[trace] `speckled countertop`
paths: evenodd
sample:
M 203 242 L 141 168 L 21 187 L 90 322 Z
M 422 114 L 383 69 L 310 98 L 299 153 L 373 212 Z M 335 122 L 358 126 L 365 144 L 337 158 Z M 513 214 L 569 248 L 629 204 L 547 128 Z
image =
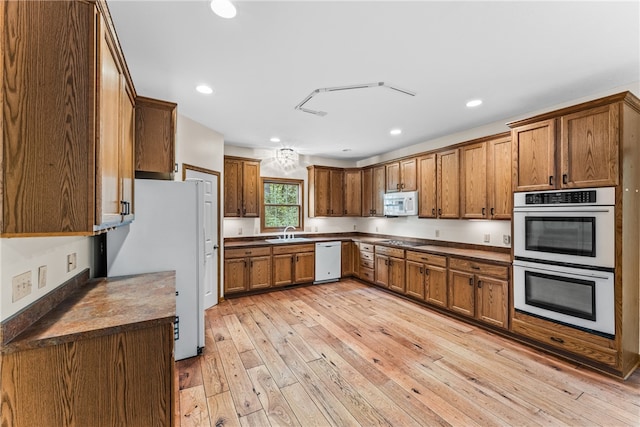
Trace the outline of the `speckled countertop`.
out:
M 399 246 L 385 243 L 385 246 L 398 247 L 406 250 L 424 252 L 448 256 L 448 255 L 468 258 L 480 261 L 494 262 L 508 264 L 512 263 L 510 253 L 492 250 L 489 246 L 485 249 L 472 249 L 432 244 L 427 244 L 416 246 Z M 310 240 L 306 242 L 293 242 L 288 244 L 300 244 L 339 240 L 346 241 L 354 241 L 372 244 L 377 244 L 389 240 L 389 237 L 382 238 L 380 237 L 349 235 L 343 236 L 324 236 L 320 237 L 306 236 Z M 251 240 L 225 242 L 224 247 L 227 249 L 252 247 L 275 246 L 277 245 L 265 241 L 264 238 L 258 237 Z M 406 238 L 397 237 L 396 240 L 410 240 Z M 265 238 L 274 238 L 276 236 L 269 236 Z
M 175 318 L 175 271 L 96 279 L 92 280 L 53 309 L 43 317 L 2 348 L 2 353 L 61 344 L 67 342 L 107 335 L 126 331 L 139 329 L 157 324 L 173 322 Z

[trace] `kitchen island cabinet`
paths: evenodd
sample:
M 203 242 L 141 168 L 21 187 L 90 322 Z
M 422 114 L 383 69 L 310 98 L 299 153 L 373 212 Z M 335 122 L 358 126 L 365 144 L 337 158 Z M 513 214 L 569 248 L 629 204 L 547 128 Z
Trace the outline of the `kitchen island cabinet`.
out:
M 52 426 L 75 425 L 91 426 L 136 425 L 172 425 L 174 408 L 174 363 L 173 359 L 175 304 L 175 272 L 166 272 L 93 280 L 79 289 L 47 314 L 2 348 L 0 355 L 2 399 L 1 424 L 5 426 Z

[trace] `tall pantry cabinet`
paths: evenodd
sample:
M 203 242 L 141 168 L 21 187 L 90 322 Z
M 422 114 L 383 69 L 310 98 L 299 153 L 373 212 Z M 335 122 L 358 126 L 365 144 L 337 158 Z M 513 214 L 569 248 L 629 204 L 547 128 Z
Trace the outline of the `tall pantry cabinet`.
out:
M 2 174 L 0 178 L 0 189 L 2 193 L 0 231 L 2 236 L 73 235 L 88 235 L 131 219 L 133 214 L 133 101 L 135 92 L 104 2 L 38 2 L 2 1 L 0 5 L 0 16 L 4 24 L 0 33 L 2 88 Z

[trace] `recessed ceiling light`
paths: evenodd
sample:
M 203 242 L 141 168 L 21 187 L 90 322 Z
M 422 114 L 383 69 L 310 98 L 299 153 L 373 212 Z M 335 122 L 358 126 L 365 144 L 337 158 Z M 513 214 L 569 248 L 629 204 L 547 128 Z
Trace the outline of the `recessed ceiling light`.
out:
M 270 137 L 270 141 L 274 143 L 279 143 L 281 141 L 280 138 L 276 137 L 272 137 L 271 139 Z
M 390 135 L 396 136 L 401 134 L 402 132 L 402 130 L 400 129 L 393 129 L 390 131 Z
M 210 87 L 206 85 L 198 85 L 196 88 L 196 89 L 199 93 L 206 94 L 211 94 L 213 93 L 213 89 Z
M 469 107 L 475 107 L 480 105 L 484 102 L 483 101 L 479 99 L 474 99 L 476 100 L 471 100 L 466 103 L 466 106 Z
M 210 6 L 213 12 L 217 15 L 223 18 L 228 18 L 226 19 L 232 18 L 236 16 L 236 9 L 234 5 L 228 0 L 211 0 Z

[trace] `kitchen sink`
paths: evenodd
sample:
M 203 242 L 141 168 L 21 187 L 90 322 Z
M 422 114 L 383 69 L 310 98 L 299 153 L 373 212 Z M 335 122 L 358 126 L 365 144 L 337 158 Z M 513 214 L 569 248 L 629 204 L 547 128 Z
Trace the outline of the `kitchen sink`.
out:
M 309 238 L 299 237 L 295 237 L 293 238 L 287 238 L 285 239 L 281 238 L 269 239 L 265 239 L 266 243 L 279 244 L 292 243 L 303 242 L 307 242 L 312 240 Z

